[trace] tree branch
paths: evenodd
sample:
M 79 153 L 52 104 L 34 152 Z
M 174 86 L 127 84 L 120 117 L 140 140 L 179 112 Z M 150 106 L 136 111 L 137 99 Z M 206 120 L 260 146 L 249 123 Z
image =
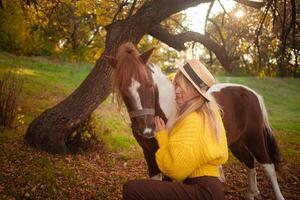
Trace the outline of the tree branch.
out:
M 176 24 L 177 25 L 181 27 L 183 31 L 187 31 L 187 27 L 183 26 L 181 22 L 178 21 L 178 20 L 171 16 L 170 19 L 171 20 L 175 22 Z
M 153 0 L 151 1 L 146 1 L 137 11 L 133 16 L 131 16 L 124 20 L 116 20 L 115 22 L 108 25 L 105 28 L 109 33 L 106 38 L 106 43 L 116 44 L 120 41 L 130 41 L 137 44 L 144 35 L 146 33 L 150 30 L 155 26 L 172 15 L 188 8 L 204 3 L 210 2 L 213 0 L 183 0 L 185 1 L 179 0 Z M 116 52 L 117 46 L 111 49 L 112 56 Z M 126 34 L 122 34 L 125 32 Z
M 232 70 L 231 64 L 233 60 L 237 59 L 237 57 L 228 57 L 226 52 L 224 48 L 219 45 L 206 35 L 201 34 L 197 32 L 189 31 L 180 34 L 174 35 L 170 34 L 167 30 L 163 29 L 161 26 L 157 25 L 147 33 L 154 37 L 163 42 L 169 46 L 179 51 L 183 50 L 187 47 L 184 46 L 185 42 L 194 41 L 194 42 L 198 42 L 205 46 L 208 50 L 213 52 L 216 56 L 220 62 L 223 67 L 228 71 L 231 72 Z
M 114 22 L 119 14 L 120 12 L 121 14 L 122 9 L 129 3 L 126 1 L 124 2 L 123 0 L 122 2 L 119 6 L 117 11 L 116 12 L 113 17 L 112 22 Z
M 206 33 L 207 21 L 208 21 L 211 10 L 215 2 L 215 0 L 212 1 L 214 2 L 211 2 L 207 11 L 206 17 L 205 20 L 204 30 Z
M 216 28 L 221 40 L 223 48 L 225 49 L 226 47 L 226 43 L 224 37 L 223 37 L 221 29 L 217 23 L 212 19 L 208 19 L 211 23 L 212 21 L 212 23 Z
M 233 0 L 241 4 L 254 8 L 259 9 L 265 6 L 266 2 L 263 1 L 263 2 L 252 1 L 248 0 Z
M 137 0 L 134 0 L 129 11 L 128 15 L 129 16 L 127 17 L 132 16 L 133 12 L 137 2 Z
M 101 27 L 102 26 L 98 26 L 94 29 L 93 34 L 88 41 L 87 40 L 86 46 L 88 46 L 92 43 L 99 32 L 99 31 Z
M 227 14 L 228 16 L 228 14 L 225 8 L 221 2 L 222 1 L 218 0 L 219 5 L 221 6 L 224 12 L 224 14 Z

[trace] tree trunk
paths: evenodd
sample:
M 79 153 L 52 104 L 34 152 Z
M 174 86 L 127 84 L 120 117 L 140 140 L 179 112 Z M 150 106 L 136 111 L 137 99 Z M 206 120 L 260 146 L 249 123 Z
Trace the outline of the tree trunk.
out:
M 62 153 L 70 153 L 65 143 L 68 135 L 75 131 L 82 121 L 84 121 L 110 93 L 110 77 L 111 71 L 104 60 L 100 59 L 95 66 L 89 75 L 83 82 L 80 87 L 75 90 L 69 97 L 52 108 L 45 111 L 30 124 L 25 137 L 25 141 L 29 145 L 53 154 Z

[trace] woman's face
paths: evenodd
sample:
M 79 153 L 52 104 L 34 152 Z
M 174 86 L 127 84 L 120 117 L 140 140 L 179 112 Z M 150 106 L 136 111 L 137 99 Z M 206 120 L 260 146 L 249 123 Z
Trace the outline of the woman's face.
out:
M 197 96 L 199 96 L 195 93 L 196 92 L 190 89 L 185 90 L 182 88 L 184 87 L 179 84 L 175 82 L 174 85 L 175 87 L 176 99 L 175 99 L 177 104 L 180 105 L 182 105 L 191 99 Z

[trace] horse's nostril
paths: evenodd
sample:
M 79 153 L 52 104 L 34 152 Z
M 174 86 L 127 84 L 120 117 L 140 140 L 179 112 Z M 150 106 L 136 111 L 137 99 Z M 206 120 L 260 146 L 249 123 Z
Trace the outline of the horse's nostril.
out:
M 150 139 L 155 137 L 156 136 L 152 133 L 146 133 L 148 134 L 144 134 L 143 137 Z
M 147 127 L 143 130 L 143 134 L 148 134 L 152 132 L 152 129 L 151 129 Z
M 143 133 L 143 137 L 148 138 L 153 138 L 154 137 L 154 133 L 153 129 L 146 127 L 148 128 L 145 128 L 143 132 L 141 133 Z
M 156 128 L 156 127 L 155 123 L 153 123 L 152 122 L 151 127 L 154 131 Z

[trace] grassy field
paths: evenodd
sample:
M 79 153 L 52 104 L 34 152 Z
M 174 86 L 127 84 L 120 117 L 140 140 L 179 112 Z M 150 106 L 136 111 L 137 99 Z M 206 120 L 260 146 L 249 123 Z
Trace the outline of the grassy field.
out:
M 115 184 L 115 179 L 121 183 L 130 178 L 130 173 L 135 174 L 135 177 L 145 177 L 146 173 L 144 168 L 145 164 L 141 151 L 131 134 L 128 117 L 124 109 L 121 115 L 111 96 L 99 106 L 95 113 L 96 118 L 102 129 L 98 131 L 98 137 L 102 142 L 96 147 L 96 151 L 92 151 L 79 155 L 52 156 L 28 147 L 23 144 L 23 137 L 29 123 L 43 111 L 62 100 L 78 87 L 90 71 L 93 65 L 80 63 L 66 63 L 58 61 L 53 61 L 40 57 L 19 57 L 0 51 L 0 74 L 14 67 L 18 67 L 18 74 L 24 81 L 24 85 L 20 103 L 19 115 L 24 123 L 15 130 L 0 129 L 0 157 L 3 161 L 0 165 L 0 170 L 4 173 L 0 174 L 0 199 L 41 199 L 88 199 L 88 197 L 99 199 L 120 199 L 120 184 Z M 255 90 L 264 97 L 270 120 L 273 127 L 287 163 L 294 165 L 300 164 L 300 79 L 280 78 L 234 77 L 218 77 L 220 82 L 232 82 L 246 85 Z M 236 165 L 236 160 L 231 156 L 229 164 Z M 119 194 L 112 198 L 113 193 Z M 124 172 L 124 169 L 130 172 Z M 97 185 L 101 185 L 100 189 Z

